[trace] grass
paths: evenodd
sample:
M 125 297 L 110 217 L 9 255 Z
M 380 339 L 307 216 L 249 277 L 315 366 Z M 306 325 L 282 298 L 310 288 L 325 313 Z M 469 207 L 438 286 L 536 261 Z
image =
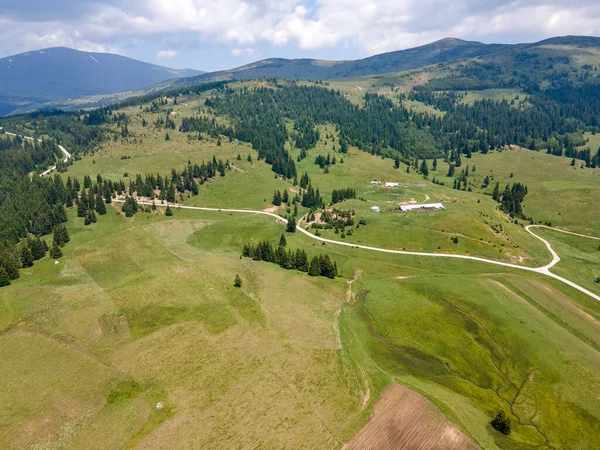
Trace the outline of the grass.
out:
M 595 443 L 591 419 L 600 413 L 589 395 L 598 385 L 598 356 L 587 341 L 598 345 L 594 322 L 586 321 L 575 303 L 565 307 L 557 290 L 542 277 L 469 262 L 435 261 L 320 245 L 301 235 L 287 236 L 290 248 L 305 247 L 310 255 L 325 251 L 334 257 L 347 279 L 359 268 L 362 272 L 353 288 L 355 296 L 342 310 L 337 329 L 336 312 L 345 298 L 346 282 L 310 277 L 269 264 L 239 258 L 242 243 L 263 239 L 277 240 L 283 227 L 262 216 L 177 210 L 174 217 L 141 213 L 129 220 L 110 211 L 95 225 L 85 228 L 78 218 L 69 223 L 71 239 L 59 266 L 45 259 L 7 289 L 0 290 L 6 331 L 2 334 L 5 361 L 24 370 L 18 378 L 9 378 L 18 389 L 4 391 L 2 400 L 7 406 L 2 435 L 5 447 L 39 444 L 72 448 L 91 438 L 101 448 L 120 442 L 128 445 L 178 445 L 191 440 L 199 445 L 242 446 L 259 443 L 272 447 L 300 441 L 307 446 L 341 446 L 362 426 L 370 409 L 360 409 L 366 379 L 374 401 L 391 379 L 403 383 L 428 397 L 479 444 L 510 446 L 485 426 L 495 409 L 507 407 L 519 381 L 534 372 L 534 380 L 523 394 L 523 405 L 516 401 L 513 418 L 530 416 L 532 398 L 541 402 L 535 423 L 554 445 L 564 445 L 578 432 L 583 442 Z M 525 424 L 516 428 L 512 439 L 538 445 L 544 438 Z M 27 401 L 44 391 L 53 382 L 53 395 L 32 408 Z M 17 364 L 15 358 L 33 344 L 39 350 Z M 568 323 L 568 327 L 532 304 L 536 301 Z M 557 408 L 564 410 L 561 425 L 553 428 Z M 242 290 L 232 287 L 236 272 L 244 282 Z M 555 293 L 549 298 L 536 285 L 546 286 Z M 40 372 L 40 357 L 53 362 Z M 190 421 L 205 423 L 201 430 L 189 426 Z M 67 397 L 69 416 L 60 415 Z M 167 412 L 155 409 L 158 401 L 167 406 Z M 343 351 L 335 343 L 339 332 Z M 592 305 L 593 313 L 600 315 L 600 307 Z M 56 417 L 49 426 L 43 417 Z
M 491 100 L 500 101 L 505 100 L 510 103 L 514 101 L 515 106 L 523 106 L 526 95 L 524 92 L 516 89 L 486 89 L 482 90 L 468 91 L 462 101 L 464 103 L 470 105 L 479 100 Z
M 600 294 L 600 283 L 595 282 L 600 276 L 600 240 L 589 239 L 571 235 L 547 229 L 535 230 L 538 234 L 551 242 L 553 247 L 562 259 L 552 270 L 555 273 L 575 282 L 593 292 Z
M 600 392 L 600 304 L 549 277 L 477 262 L 393 255 L 319 243 L 299 233 L 286 236 L 290 249 L 304 248 L 310 256 L 325 252 L 335 258 L 342 276 L 331 281 L 239 257 L 243 243 L 267 240 L 277 243 L 284 226 L 265 216 L 175 209 L 173 218 L 158 211 L 126 219 L 113 208 L 95 224 L 87 227 L 69 211 L 69 242 L 58 265 L 46 257 L 0 293 L 0 373 L 6 387 L 0 394 L 0 448 L 162 447 L 265 447 L 340 448 L 363 426 L 386 385 L 396 381 L 424 395 L 481 447 L 511 449 L 532 446 L 597 448 Z M 413 171 L 395 170 L 392 162 L 353 149 L 325 174 L 314 162 L 315 155 L 333 153 L 338 137 L 334 127 L 322 124 L 320 142 L 297 167 L 300 174 L 306 171 L 328 201 L 333 189 L 354 187 L 359 198 L 335 206 L 354 210 L 368 221 L 344 239 L 349 242 L 399 249 L 479 255 L 529 265 L 540 265 L 550 260 L 546 247 L 498 210 L 495 202 L 478 187 L 487 174 L 502 185 L 519 180 L 529 186 L 524 212 L 537 219 L 589 234 L 600 234 L 596 197 L 598 170 L 571 168 L 568 160 L 520 149 L 479 155 L 462 162 L 476 168 L 473 193 L 433 184 Z M 296 189 L 288 182 L 277 178 L 264 162 L 246 160 L 250 147 L 237 141 L 191 140 L 175 130 L 164 141 L 164 132 L 141 126 L 142 116 L 151 124 L 160 115 L 129 108 L 131 137 L 108 141 L 99 152 L 75 162 L 66 175 L 120 179 L 124 173 L 162 173 L 216 156 L 234 163 L 235 169 L 201 187 L 200 196 L 181 199 L 188 205 L 262 209 L 270 206 L 273 190 Z M 552 242 L 563 259 L 553 270 L 597 292 L 597 242 L 545 230 L 536 231 Z M 499 408 L 507 411 L 516 426 L 508 439 L 491 430 L 489 422 Z M 443 202 L 446 209 L 429 213 L 402 214 L 394 211 L 401 202 Z M 202 108 L 202 99 L 182 98 L 173 108 L 175 121 Z M 426 188 L 387 189 L 369 184 L 371 180 L 426 184 Z M 450 185 L 446 165 L 440 159 L 438 170 L 430 174 Z M 244 283 L 241 289 L 232 286 L 237 273 Z M 383 208 L 380 214 L 369 213 L 375 203 Z M 385 79 L 369 80 L 387 90 Z M 341 240 L 331 229 L 322 235 Z M 356 278 L 350 292 L 346 281 Z
M 542 151 L 537 152 L 525 149 L 516 148 L 490 152 L 486 155 L 474 153 L 471 159 L 463 158 L 463 166 L 476 166 L 476 172 L 471 178 L 476 192 L 491 192 L 496 182 L 500 183 L 501 190 L 507 184 L 517 182 L 526 184 L 529 192 L 523 203 L 525 214 L 531 217 L 537 222 L 550 222 L 554 225 L 585 234 L 600 236 L 600 211 L 595 206 L 595 199 L 600 193 L 600 169 L 585 169 L 570 166 L 571 159 L 549 155 Z M 486 175 L 490 177 L 490 187 L 485 190 L 479 189 Z M 448 165 L 442 163 L 440 172 L 446 173 Z

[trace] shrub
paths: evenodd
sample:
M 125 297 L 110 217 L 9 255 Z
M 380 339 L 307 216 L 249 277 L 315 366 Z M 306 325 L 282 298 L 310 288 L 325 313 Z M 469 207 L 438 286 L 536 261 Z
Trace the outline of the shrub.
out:
M 509 435 L 511 431 L 511 427 L 510 420 L 506 415 L 503 410 L 499 410 L 494 419 L 490 422 L 493 428 L 505 435 Z

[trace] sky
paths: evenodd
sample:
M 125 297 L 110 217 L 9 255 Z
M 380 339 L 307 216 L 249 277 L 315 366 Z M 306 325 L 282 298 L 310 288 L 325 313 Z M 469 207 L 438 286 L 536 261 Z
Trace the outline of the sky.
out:
M 600 36 L 600 2 L 596 0 L 512 0 L 248 0 L 0 0 L 0 57 L 48 47 L 64 46 L 86 51 L 114 53 L 174 68 L 191 68 L 208 71 L 231 68 L 269 57 L 336 59 L 356 59 L 380 53 L 419 46 L 447 37 L 491 43 L 534 42 L 548 37 L 572 34 Z

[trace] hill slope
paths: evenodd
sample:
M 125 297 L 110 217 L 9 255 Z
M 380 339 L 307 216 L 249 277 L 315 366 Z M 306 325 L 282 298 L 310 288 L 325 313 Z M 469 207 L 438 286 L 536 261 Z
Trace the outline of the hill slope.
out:
M 93 95 L 105 95 L 124 91 L 141 89 L 147 86 L 172 78 L 198 75 L 203 72 L 187 69 L 177 70 L 151 64 L 114 54 L 85 52 L 66 48 L 58 47 L 20 54 L 0 59 L 0 116 L 20 107 L 58 100 L 63 100 Z
M 362 59 L 350 61 L 328 61 L 312 59 L 289 59 L 273 58 L 260 61 L 229 70 L 209 73 L 194 77 L 193 81 L 233 79 L 243 79 L 267 77 L 288 78 L 315 80 L 346 78 L 383 73 L 404 71 L 442 62 L 448 62 L 485 55 L 501 50 L 511 46 L 499 44 L 486 44 L 458 39 L 448 38 L 419 47 L 381 54 Z

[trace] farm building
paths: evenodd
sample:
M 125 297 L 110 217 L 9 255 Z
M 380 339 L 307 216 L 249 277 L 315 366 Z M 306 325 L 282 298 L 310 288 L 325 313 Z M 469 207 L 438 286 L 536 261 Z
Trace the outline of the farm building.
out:
M 385 185 L 385 187 L 398 187 L 399 185 L 399 183 L 397 182 L 386 182 Z
M 379 183 L 378 181 L 374 180 L 373 180 L 369 183 L 372 185 L 378 185 Z
M 378 206 L 372 206 L 370 209 L 371 212 L 380 212 L 380 207 Z
M 432 203 L 428 204 L 415 204 L 401 205 L 400 210 L 404 212 L 413 211 L 432 211 L 438 209 L 444 209 L 443 203 Z

